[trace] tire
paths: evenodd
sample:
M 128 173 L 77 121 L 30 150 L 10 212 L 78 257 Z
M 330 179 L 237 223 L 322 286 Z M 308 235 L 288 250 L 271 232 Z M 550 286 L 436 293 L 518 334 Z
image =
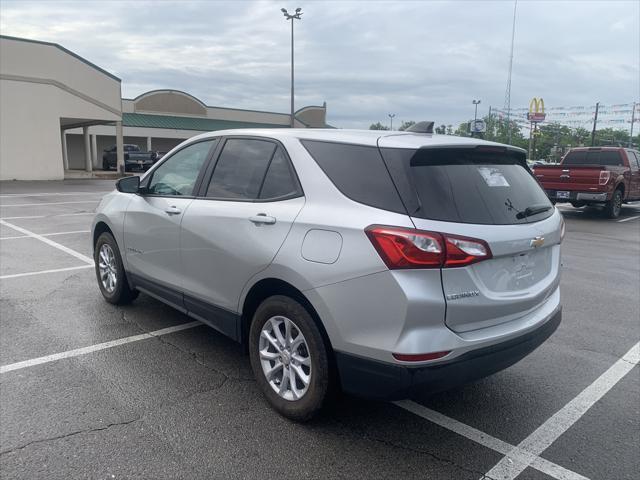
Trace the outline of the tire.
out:
M 289 297 L 277 295 L 267 298 L 258 307 L 253 318 L 249 334 L 249 351 L 251 364 L 257 383 L 268 402 L 277 412 L 290 419 L 301 422 L 309 420 L 320 411 L 328 398 L 332 379 L 327 348 L 318 327 L 307 310 L 298 302 Z M 266 371 L 273 368 L 275 373 L 268 380 Z M 296 372 L 302 372 L 307 378 L 307 385 L 303 381 L 303 377 Z M 295 383 L 293 389 L 291 381 L 292 375 Z M 289 321 L 289 336 L 286 327 Z M 276 333 L 277 328 L 280 332 L 280 338 Z M 272 337 L 270 342 L 265 333 Z M 286 390 L 282 387 L 286 381 Z M 279 394 L 276 388 L 284 392 Z M 284 339 L 284 344 L 278 338 Z
M 616 189 L 613 194 L 611 199 L 605 205 L 604 211 L 606 216 L 613 219 L 618 218 L 620 214 L 622 206 L 622 189 Z
M 95 270 L 98 283 L 101 292 L 104 298 L 110 303 L 118 305 L 128 304 L 138 296 L 139 292 L 129 286 L 118 247 L 116 241 L 110 233 L 106 232 L 101 234 L 96 243 L 94 251 Z
M 583 202 L 571 202 L 571 205 L 575 208 L 581 208 L 585 206 L 586 204 Z

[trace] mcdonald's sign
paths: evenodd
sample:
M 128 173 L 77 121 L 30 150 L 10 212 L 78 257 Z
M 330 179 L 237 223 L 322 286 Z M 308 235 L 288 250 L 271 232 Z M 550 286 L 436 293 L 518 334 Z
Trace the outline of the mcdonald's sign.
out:
M 546 114 L 545 115 L 544 100 L 541 98 L 539 99 L 535 97 L 530 102 L 529 110 L 527 118 L 530 122 L 535 123 L 543 122 L 545 120 Z

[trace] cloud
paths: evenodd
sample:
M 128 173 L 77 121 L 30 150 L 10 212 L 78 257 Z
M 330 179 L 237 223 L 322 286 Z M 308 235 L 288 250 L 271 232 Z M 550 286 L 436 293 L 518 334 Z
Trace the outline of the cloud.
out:
M 472 99 L 481 99 L 481 115 L 491 106 L 502 107 L 506 83 L 513 4 L 507 1 L 465 2 L 306 1 L 291 6 L 302 6 L 304 19 L 296 22 L 296 106 L 328 102 L 328 121 L 336 126 L 365 128 L 374 121 L 388 122 L 387 113 L 396 113 L 396 120 L 434 119 L 437 123 L 457 124 L 473 116 Z M 287 112 L 289 99 L 290 26 L 279 11 L 283 5 L 272 1 L 92 2 L 79 8 L 78 2 L 32 2 L 4 0 L 0 14 L 0 30 L 5 34 L 56 42 L 123 78 L 123 95 L 130 98 L 155 88 L 174 88 L 187 91 L 211 105 Z M 532 96 L 543 96 L 548 106 L 631 102 L 640 98 L 639 2 L 592 1 L 583 3 L 539 1 L 518 3 L 512 87 L 512 107 L 526 106 Z

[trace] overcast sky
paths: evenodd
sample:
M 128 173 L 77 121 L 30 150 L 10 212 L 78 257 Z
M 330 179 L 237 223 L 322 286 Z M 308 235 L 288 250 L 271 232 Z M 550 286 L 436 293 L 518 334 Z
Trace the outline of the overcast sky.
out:
M 296 22 L 296 108 L 327 102 L 329 123 L 339 127 L 367 127 L 373 122 L 389 123 L 388 113 L 396 113 L 395 123 L 404 120 L 434 120 L 438 123 L 455 124 L 473 117 L 472 99 L 481 99 L 479 114 L 486 114 L 490 105 L 502 107 L 507 80 L 513 1 L 290 1 L 188 1 L 174 2 L 114 1 L 38 2 L 1 0 L 0 9 L 0 33 L 58 43 L 122 78 L 123 97 L 132 98 L 151 89 L 169 88 L 187 91 L 210 105 L 285 112 L 289 111 L 290 65 L 290 28 L 279 9 L 303 7 L 303 19 Z M 543 97 L 547 106 L 616 104 L 640 101 L 640 1 L 522 1 L 518 3 L 511 100 L 512 108 L 527 106 L 533 96 Z

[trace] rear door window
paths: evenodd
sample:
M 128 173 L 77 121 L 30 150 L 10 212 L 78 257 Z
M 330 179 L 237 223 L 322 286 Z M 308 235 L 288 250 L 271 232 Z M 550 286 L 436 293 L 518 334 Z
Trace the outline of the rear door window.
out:
M 269 164 L 275 152 L 277 145 L 273 142 L 261 140 L 232 138 L 227 140 L 217 161 L 206 195 L 208 197 L 224 199 L 249 200 L 257 199 Z
M 291 198 L 300 194 L 300 188 L 295 174 L 289 160 L 281 147 L 278 147 L 272 159 L 265 176 L 264 181 L 260 190 L 259 198 L 263 200 Z
M 411 216 L 420 218 L 461 223 L 503 225 L 533 222 L 546 218 L 553 213 L 553 208 L 546 195 L 525 165 L 524 158 L 520 159 L 516 153 L 483 151 L 466 148 L 424 149 L 383 149 L 381 151 L 393 179 Z
M 638 156 L 635 152 L 631 150 L 627 150 L 627 154 L 629 161 L 629 165 L 631 170 L 636 171 L 640 169 L 640 158 L 638 158 Z

